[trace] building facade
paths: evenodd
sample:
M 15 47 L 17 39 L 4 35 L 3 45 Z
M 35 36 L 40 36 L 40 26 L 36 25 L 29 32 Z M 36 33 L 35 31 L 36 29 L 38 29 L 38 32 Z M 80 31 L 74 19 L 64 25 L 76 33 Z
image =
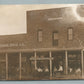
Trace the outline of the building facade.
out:
M 27 34 L 10 35 L 4 36 L 0 36 L 0 80 L 47 80 L 66 79 L 84 79 L 84 42 L 83 44 L 84 38 L 84 31 L 83 26 L 84 28 L 84 23 L 77 20 L 73 13 L 72 8 L 68 7 L 69 8 L 59 8 L 49 9 L 39 10 L 27 11 L 26 15 L 27 17 L 26 21 L 27 23 Z

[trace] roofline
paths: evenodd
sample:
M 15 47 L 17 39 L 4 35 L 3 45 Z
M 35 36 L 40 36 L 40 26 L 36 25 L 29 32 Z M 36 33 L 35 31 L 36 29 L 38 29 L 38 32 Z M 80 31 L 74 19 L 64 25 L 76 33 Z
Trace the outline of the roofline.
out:
M 28 12 L 39 11 L 49 10 L 60 9 L 71 8 L 71 6 L 67 7 L 63 7 L 51 8 L 41 9 L 37 9 L 25 11 Z
M 3 36 L 12 36 L 23 35 L 27 35 L 27 33 L 22 33 L 18 34 L 10 34 L 4 35 L 0 35 L 0 37 Z

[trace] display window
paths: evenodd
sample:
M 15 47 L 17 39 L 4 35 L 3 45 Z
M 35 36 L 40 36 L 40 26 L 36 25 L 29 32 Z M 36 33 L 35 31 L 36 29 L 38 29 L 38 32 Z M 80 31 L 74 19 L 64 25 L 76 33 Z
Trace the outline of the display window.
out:
M 52 66 L 53 72 L 52 72 L 54 77 L 62 77 L 60 76 L 64 75 L 65 65 L 65 56 L 64 52 L 52 52 L 53 62 L 52 61 Z
M 77 51 L 75 52 L 69 52 L 68 55 L 68 73 L 71 75 L 79 75 L 77 76 L 81 75 L 81 71 L 82 73 L 81 68 L 81 53 Z
M 36 74 L 35 68 L 35 64 L 34 53 L 22 53 L 21 56 L 21 78 L 22 80 L 31 79 L 34 77 L 35 77 L 35 72 Z

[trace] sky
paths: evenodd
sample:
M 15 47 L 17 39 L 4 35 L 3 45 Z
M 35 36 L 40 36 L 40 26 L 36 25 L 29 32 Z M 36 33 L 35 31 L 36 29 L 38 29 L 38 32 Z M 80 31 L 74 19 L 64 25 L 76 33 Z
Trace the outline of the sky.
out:
M 27 28 L 26 21 L 26 11 L 32 10 L 47 9 L 52 8 L 67 7 L 72 6 L 72 4 L 58 4 L 60 5 L 56 4 L 52 4 L 48 5 L 50 4 L 47 4 L 43 5 L 45 4 L 42 4 L 38 5 L 0 5 L 0 35 L 4 35 L 19 34 L 26 33 Z M 74 3 L 73 5 L 75 5 Z

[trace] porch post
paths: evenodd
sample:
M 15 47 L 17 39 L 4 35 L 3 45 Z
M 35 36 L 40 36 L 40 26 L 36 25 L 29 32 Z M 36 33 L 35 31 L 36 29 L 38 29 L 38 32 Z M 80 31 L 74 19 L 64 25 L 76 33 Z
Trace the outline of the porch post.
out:
M 8 54 L 6 52 L 6 80 L 8 80 Z
M 81 50 L 81 62 L 82 68 L 81 70 L 83 79 L 84 77 L 84 71 L 83 68 L 84 69 L 83 65 L 84 67 L 83 62 L 83 50 Z
M 50 50 L 49 54 L 50 58 L 50 77 L 52 77 L 52 52 Z
M 68 55 L 66 50 L 65 52 L 65 73 L 67 76 L 68 72 Z
M 21 51 L 19 54 L 19 61 L 20 73 L 20 81 L 21 79 Z
M 36 50 L 34 54 L 35 58 L 35 71 L 37 69 L 37 65 L 36 56 L 37 55 L 36 52 Z

